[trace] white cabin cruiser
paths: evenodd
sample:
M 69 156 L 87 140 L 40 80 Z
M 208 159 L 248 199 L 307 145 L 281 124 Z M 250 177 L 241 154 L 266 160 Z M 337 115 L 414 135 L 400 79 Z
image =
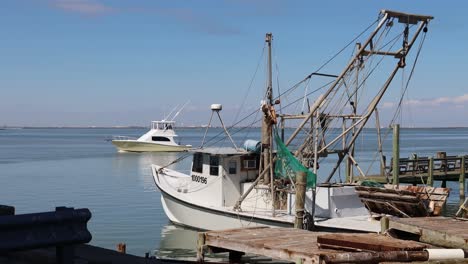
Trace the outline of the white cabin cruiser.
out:
M 162 120 L 160 121 L 152 121 L 150 130 L 139 138 L 132 138 L 124 136 L 114 136 L 112 143 L 116 146 L 119 151 L 130 152 L 169 152 L 186 151 L 192 147 L 191 145 L 180 145 L 175 142 L 174 138 L 177 136 L 174 130 L 175 125 L 175 121 L 170 121 Z
M 262 116 L 261 139 L 256 148 L 250 144 L 242 149 L 238 148 L 219 116 L 221 105 L 212 105 L 212 110 L 217 113 L 225 132 L 235 148 L 210 147 L 194 150 L 191 174 L 186 174 L 158 165 L 152 165 L 153 178 L 161 193 L 161 201 L 166 214 L 173 223 L 208 230 L 225 229 L 260 225 L 278 227 L 290 227 L 294 226 L 324 230 L 376 232 L 380 231 L 380 222 L 373 219 L 365 203 L 357 194 L 355 178 L 368 176 L 355 154 L 355 143 L 371 117 L 375 117 L 376 125 L 380 128 L 377 107 L 398 71 L 406 66 L 406 57 L 420 34 L 427 31 L 427 26 L 432 17 L 382 10 L 379 15 L 377 26 L 367 39 L 357 44 L 357 50 L 344 70 L 338 75 L 314 72 L 288 90 L 289 92 L 303 84 L 306 88 L 304 102 L 308 101 L 307 85 L 313 76 L 334 78 L 331 82 L 316 90 L 322 92 L 308 108 L 308 112 L 289 115 L 276 113 L 275 106 L 281 103 L 280 98 L 273 97 L 271 51 L 272 33 L 265 35 L 268 48 L 268 77 L 266 91 L 259 112 Z M 364 63 L 369 61 L 372 67 L 378 67 L 381 63 L 372 64 L 375 58 L 388 58 L 392 62 L 381 64 L 390 68 L 390 74 L 381 87 L 365 87 L 371 81 L 370 77 L 375 68 L 364 68 Z M 300 119 L 294 125 L 295 129 L 286 141 L 283 135 L 286 119 Z M 381 158 L 380 169 L 386 173 L 385 159 L 379 142 L 378 154 Z M 399 36 L 389 41 L 403 43 L 401 48 L 395 49 L 393 44 L 389 46 L 385 37 Z M 326 176 L 323 184 L 318 184 L 319 163 L 326 159 L 327 163 L 321 163 L 320 174 Z M 340 171 L 345 171 L 345 183 L 333 184 L 331 179 L 342 181 Z M 398 35 L 388 32 L 402 24 L 403 30 Z M 282 113 L 288 105 L 298 105 L 297 100 L 280 108 Z M 304 206 L 296 205 L 296 201 L 304 201 Z M 297 179 L 306 177 L 306 183 Z M 380 129 L 376 140 L 380 142 Z M 293 144 L 295 150 L 289 150 Z M 288 94 L 282 98 L 292 96 Z

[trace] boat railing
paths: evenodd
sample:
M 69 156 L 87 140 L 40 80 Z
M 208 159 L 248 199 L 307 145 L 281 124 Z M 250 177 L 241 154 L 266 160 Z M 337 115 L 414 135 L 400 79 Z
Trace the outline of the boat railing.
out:
M 137 140 L 137 138 L 136 137 L 124 136 L 116 135 L 118 136 L 114 136 L 113 135 L 112 140 Z

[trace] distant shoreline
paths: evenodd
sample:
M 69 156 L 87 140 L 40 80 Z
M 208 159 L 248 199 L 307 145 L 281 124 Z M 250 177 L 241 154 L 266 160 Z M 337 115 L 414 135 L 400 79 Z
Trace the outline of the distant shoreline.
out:
M 0 128 L 0 130 L 28 129 L 148 129 L 148 126 L 36 126 L 12 127 L 5 126 Z M 459 127 L 400 127 L 403 129 L 464 129 L 468 127 Z M 193 129 L 206 128 L 206 126 L 178 126 L 177 129 Z M 210 128 L 223 128 L 218 126 L 214 126 Z M 370 127 L 366 129 L 375 129 L 374 127 Z M 293 127 L 285 127 L 288 129 L 295 128 Z M 250 127 L 253 128 L 261 128 L 259 127 Z M 386 126 L 381 129 L 387 128 Z M 240 126 L 237 128 L 241 128 Z

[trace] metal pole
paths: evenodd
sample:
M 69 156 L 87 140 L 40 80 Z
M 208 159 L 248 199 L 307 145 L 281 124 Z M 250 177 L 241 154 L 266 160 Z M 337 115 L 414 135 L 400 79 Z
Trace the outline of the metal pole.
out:
M 380 172 L 381 176 L 386 175 L 385 170 L 385 163 L 383 155 L 383 150 L 381 137 L 380 122 L 379 117 L 379 113 L 377 108 L 375 108 L 376 127 L 377 131 L 378 150 L 380 157 Z
M 233 145 L 234 145 L 235 149 L 237 149 L 237 147 L 234 141 L 231 136 L 227 130 L 227 128 L 225 126 L 219 113 L 219 111 L 216 111 L 217 114 L 219 118 L 221 124 L 226 134 L 230 140 Z
M 281 139 L 284 143 L 284 139 L 285 125 L 285 120 L 283 116 L 281 116 L 280 127 L 281 125 Z
M 399 141 L 400 125 L 396 123 L 393 127 L 393 156 L 392 173 L 393 179 L 392 184 L 397 186 L 398 189 L 399 183 L 399 160 L 400 156 Z
M 285 144 L 287 146 L 289 145 L 299 132 L 313 115 L 316 110 L 329 95 L 335 88 L 349 70 L 353 65 L 356 58 L 362 53 L 385 23 L 384 22 L 388 19 L 388 14 L 385 14 L 374 31 L 372 33 L 366 41 L 361 47 L 353 59 L 349 63 L 345 69 L 343 70 L 339 76 L 331 86 L 325 93 L 323 97 L 319 97 L 318 102 L 314 103 L 314 107 L 313 107 L 308 115 L 296 129 L 289 138 Z
M 202 143 L 200 147 L 201 148 L 203 148 L 205 141 L 206 136 L 209 128 L 211 124 L 212 119 L 214 112 L 215 111 L 212 111 L 209 122 L 205 131 L 203 138 Z
M 274 218 L 275 214 L 275 203 L 276 201 L 275 196 L 274 177 L 273 166 L 272 162 L 269 165 L 270 177 L 271 177 L 270 181 L 270 185 L 272 200 L 272 215 Z M 269 155 L 269 159 L 271 162 L 273 159 L 273 157 L 271 149 L 273 148 L 270 148 Z M 270 139 L 270 146 L 273 146 L 273 140 L 271 136 Z
M 343 118 L 342 129 L 342 148 L 345 149 L 346 147 L 346 132 L 345 134 L 346 126 L 346 120 L 347 119 Z M 348 183 L 352 182 L 351 181 L 350 178 L 350 174 L 349 172 L 351 163 L 348 159 L 345 165 L 345 177 L 346 177 L 345 181 Z
M 463 200 L 465 197 L 465 156 L 463 156 L 461 157 L 460 170 L 459 186 L 460 192 L 460 200 Z
M 349 146 L 350 146 L 354 143 L 357 138 L 357 137 L 365 126 L 370 116 L 377 105 L 380 101 L 400 67 L 398 63 L 394 69 L 392 73 L 384 85 L 384 86 L 376 96 L 369 106 L 366 114 L 363 119 L 360 120 L 353 125 L 359 124 L 360 126 L 357 131 L 355 135 L 353 136 L 349 142 Z M 341 155 L 338 159 L 338 161 L 326 180 L 326 182 L 329 182 L 333 176 L 336 171 L 338 167 L 341 163 L 345 155 Z M 334 140 L 327 145 L 329 145 L 338 139 L 334 139 Z M 348 151 L 345 148 L 344 152 Z M 325 147 L 321 149 L 325 149 L 327 147 Z M 349 127 L 348 130 L 350 129 Z
M 260 174 L 257 178 L 252 184 L 242 195 L 238 200 L 235 205 L 234 208 L 234 210 L 239 210 L 242 202 L 255 187 L 262 178 L 265 173 L 268 172 L 271 166 L 271 164 L 269 164 Z

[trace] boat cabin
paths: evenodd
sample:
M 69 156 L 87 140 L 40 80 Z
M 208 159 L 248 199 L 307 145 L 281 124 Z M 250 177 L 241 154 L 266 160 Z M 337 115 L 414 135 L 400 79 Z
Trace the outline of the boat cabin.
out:
M 243 150 L 237 150 L 233 148 L 205 148 L 194 152 L 191 173 L 191 179 L 193 184 L 197 184 L 206 187 L 203 197 L 198 197 L 206 202 L 211 200 L 214 206 L 233 206 L 243 192 L 246 183 L 250 184 L 258 177 L 260 155 L 256 153 Z M 222 200 L 222 204 L 218 203 Z
M 163 120 L 161 121 L 152 121 L 151 124 L 151 129 L 154 130 L 173 130 L 175 125 L 175 121 L 167 121 Z
M 163 120 L 161 121 L 151 121 L 151 130 L 146 133 L 139 138 L 138 137 L 138 141 L 149 142 L 153 142 L 168 145 L 176 145 L 175 140 L 174 142 L 174 137 L 177 137 L 174 130 L 175 125 L 175 121 L 167 121 Z

